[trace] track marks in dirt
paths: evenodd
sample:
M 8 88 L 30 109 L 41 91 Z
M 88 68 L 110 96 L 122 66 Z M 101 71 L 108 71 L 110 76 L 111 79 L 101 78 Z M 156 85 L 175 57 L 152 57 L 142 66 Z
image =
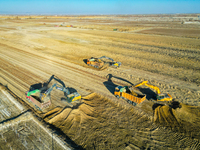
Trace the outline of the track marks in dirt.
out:
M 41 44 L 47 45 L 43 43 L 51 40 L 52 46 L 48 45 L 49 48 L 42 53 L 46 54 L 50 52 L 49 54 L 67 59 L 75 63 L 82 64 L 82 60 L 85 59 L 87 53 L 92 53 L 97 55 L 101 55 L 103 53 L 116 60 L 120 59 L 123 65 L 135 68 L 169 76 L 177 78 L 182 80 L 196 83 L 200 83 L 198 76 L 200 76 L 198 62 L 199 64 L 199 52 L 198 48 L 190 47 L 196 44 L 198 47 L 198 40 L 188 39 L 189 46 L 187 47 L 182 46 L 188 42 L 182 42 L 187 39 L 168 37 L 158 36 L 140 35 L 136 34 L 118 33 L 106 32 L 106 37 L 102 32 L 97 31 L 72 30 L 74 31 L 64 31 L 64 33 L 53 31 L 48 31 L 51 35 L 48 40 L 46 39 L 42 39 Z M 83 45 L 76 41 L 73 45 L 64 43 L 58 43 L 50 37 L 56 37 L 59 35 L 65 42 L 69 41 L 64 37 L 68 36 L 70 38 L 76 38 L 81 40 L 86 39 L 91 43 Z M 52 47 L 54 44 L 59 46 L 62 48 L 58 49 Z M 74 46 L 76 46 L 77 51 L 81 51 L 81 53 L 77 53 Z M 70 51 L 66 50 L 66 46 L 69 47 Z M 134 40 L 130 38 L 134 36 Z M 144 39 L 148 41 L 146 44 Z M 177 42 L 174 45 L 174 40 Z
M 194 137 L 200 140 L 200 134 L 198 131 L 197 133 L 199 126 L 200 128 L 200 107 L 186 105 L 181 103 L 178 108 L 172 108 L 168 106 L 164 105 L 161 105 L 157 107 L 154 111 L 154 121 L 159 124 L 163 126 L 169 127 L 176 131 L 183 133 L 192 137 Z
M 191 136 L 181 132 L 177 132 L 168 128 L 164 127 L 159 123 L 155 124 L 150 118 L 136 108 L 131 108 L 127 109 L 123 108 L 119 105 L 118 106 L 109 100 L 97 94 L 93 93 L 93 94 L 83 98 L 81 104 L 74 108 L 56 108 L 49 112 L 44 115 L 44 120 L 53 125 L 59 128 L 76 143 L 86 149 L 123 149 L 127 148 L 132 149 L 143 149 L 152 148 L 156 149 L 171 148 L 176 149 L 182 147 L 182 148 L 197 147 L 199 144 L 199 139 L 195 137 L 192 138 Z M 162 119 L 162 121 L 167 121 L 167 123 L 171 123 L 172 120 L 168 120 Z M 160 115 L 164 115 L 165 118 L 167 114 L 162 112 Z M 189 144 L 187 145 L 184 144 L 185 140 L 187 140 Z M 165 108 L 164 108 L 166 112 L 170 110 Z M 159 107 L 159 112 L 161 111 Z
M 178 126 L 179 124 L 172 112 L 172 108 L 171 108 L 168 106 L 159 106 L 155 109 L 154 116 L 154 122 L 155 122 L 168 126 L 173 126 L 171 127 L 175 126 Z
M 198 49 L 189 49 L 175 48 L 169 45 L 165 46 L 158 46 L 157 44 L 153 45 L 137 44 L 132 41 L 129 43 L 127 43 L 118 39 L 118 41 L 114 42 L 112 42 L 114 41 L 109 39 L 106 41 L 102 43 L 104 43 L 99 50 L 103 53 L 110 55 L 114 55 L 111 57 L 114 59 L 119 59 L 119 57 L 123 65 L 142 70 L 144 70 L 165 75 L 174 77 L 186 81 L 190 81 L 195 83 L 199 83 L 198 79 L 199 73 L 199 66 L 197 65 L 199 62 L 199 53 Z M 98 48 L 100 44 L 98 43 L 101 41 L 97 41 L 93 44 Z

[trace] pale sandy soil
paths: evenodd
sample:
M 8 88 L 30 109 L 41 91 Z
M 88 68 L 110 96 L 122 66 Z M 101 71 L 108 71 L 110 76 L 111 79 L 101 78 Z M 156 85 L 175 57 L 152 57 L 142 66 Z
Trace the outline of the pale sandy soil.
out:
M 70 142 L 69 143 L 65 142 L 59 138 L 58 139 L 58 134 L 55 134 L 55 130 L 53 130 L 49 128 L 47 128 L 47 125 L 38 120 L 32 112 L 28 111 L 27 107 L 18 102 L 13 96 L 7 88 L 3 87 L 5 86 L 0 85 L 0 138 L 0 149 L 3 150 L 8 150 L 13 149 L 17 150 L 34 149 L 43 149 L 41 150 L 56 149 L 60 150 L 64 149 L 68 150 L 72 147 Z
M 59 128 L 76 143 L 86 149 L 177 149 L 181 148 L 198 149 L 200 145 L 199 140 L 200 133 L 198 132 L 200 124 L 200 116 L 198 107 L 190 107 L 180 104 L 181 108 L 173 109 L 167 106 L 161 106 L 155 107 L 154 115 L 146 114 L 141 109 L 135 108 L 124 109 L 119 105 L 114 104 L 110 101 L 101 96 L 94 93 L 93 94 L 83 98 L 83 103 L 74 109 L 70 108 L 56 108 L 50 111 L 43 116 L 45 121 Z M 145 105 L 152 105 L 150 102 Z
M 122 124 L 122 129 L 126 132 L 132 133 L 128 141 L 116 138 L 115 142 L 122 141 L 122 145 L 116 145 L 121 149 L 125 148 L 129 149 L 142 148 L 162 149 L 173 148 L 199 148 L 199 139 L 197 135 L 192 136 L 193 131 L 185 130 L 184 125 L 189 125 L 185 120 L 180 121 L 178 109 L 170 109 L 160 106 L 153 110 L 153 103 L 147 101 L 141 105 L 135 107 L 120 99 L 116 99 L 113 94 L 115 86 L 120 85 L 134 84 L 146 80 L 160 88 L 163 93 L 169 92 L 175 100 L 181 103 L 194 106 L 195 111 L 187 110 L 192 114 L 196 113 L 198 119 L 199 114 L 199 110 L 196 106 L 200 106 L 200 67 L 199 63 L 200 59 L 200 50 L 199 39 L 193 37 L 199 37 L 200 25 L 190 24 L 181 24 L 181 20 L 172 22 L 166 21 L 157 22 L 155 21 L 130 21 L 130 18 L 114 18 L 110 20 L 106 18 L 93 18 L 79 19 L 75 18 L 29 19 L 24 20 L 10 19 L 0 19 L 0 82 L 6 86 L 26 102 L 24 94 L 31 85 L 43 82 L 49 79 L 51 75 L 56 75 L 68 86 L 75 89 L 81 94 L 85 96 L 92 92 L 95 92 L 109 99 L 107 103 L 112 106 L 111 108 L 105 107 L 105 103 L 95 104 L 94 110 L 96 109 L 100 112 L 105 111 L 109 116 L 95 114 L 91 117 L 98 118 L 94 125 L 96 125 L 103 119 L 107 124 L 99 129 L 97 133 L 106 130 L 110 130 L 92 142 L 92 139 L 83 141 L 76 140 L 76 136 L 66 133 L 71 138 L 80 145 L 87 149 L 101 149 L 112 148 L 112 143 L 109 148 L 109 144 L 113 142 L 107 138 L 106 135 L 115 134 Z M 83 60 L 92 57 L 100 57 L 105 55 L 123 63 L 119 69 L 110 68 L 100 71 L 88 67 Z M 129 125 L 126 126 L 126 120 L 121 120 L 115 130 L 112 129 L 114 124 L 109 124 L 109 119 L 116 123 L 117 119 L 111 119 L 113 116 L 122 118 L 126 118 L 127 114 L 130 110 L 133 111 L 132 116 L 137 112 L 138 117 L 132 117 L 131 122 L 147 122 L 142 129 L 138 127 L 133 128 Z M 166 117 L 162 112 L 159 118 L 159 112 L 170 111 L 175 118 L 179 118 L 180 128 L 184 128 L 183 130 L 173 130 L 163 127 L 163 121 Z M 58 106 L 62 109 L 66 104 L 60 100 L 62 93 L 53 90 L 52 95 L 52 106 L 44 112 L 46 113 Z M 144 130 L 152 131 L 150 127 L 146 128 L 145 125 L 155 127 L 156 135 L 155 141 L 145 140 L 145 137 L 150 137 L 151 132 L 145 132 Z M 80 112 L 76 110 L 71 110 L 68 107 L 69 111 L 73 111 L 73 115 L 80 120 Z M 142 87 L 141 90 L 147 94 L 151 94 L 152 90 Z M 176 135 L 183 138 L 176 138 L 175 145 L 170 139 Z M 83 101 L 82 107 L 88 110 L 87 103 Z M 170 28 L 177 29 L 176 32 L 167 32 Z M 124 137 L 126 140 L 126 133 L 115 135 Z M 109 82 L 107 77 L 109 74 L 113 76 Z M 157 140 L 162 137 L 161 143 L 157 145 Z M 188 141 L 188 145 L 180 144 L 184 141 Z M 111 114 L 117 110 L 122 113 Z M 163 138 L 162 132 L 169 137 Z M 85 133 L 80 136 L 89 135 L 92 133 Z M 138 141 L 143 141 L 138 145 L 134 145 Z M 187 30 L 181 34 L 177 31 Z M 89 124 L 84 124 L 87 128 L 93 121 Z M 137 118 L 144 118 L 144 120 L 140 121 Z M 163 30 L 156 30 L 156 28 L 163 28 Z M 56 25 L 63 25 L 59 27 L 53 27 Z M 73 25 L 73 27 L 65 27 L 68 25 Z M 91 131 L 96 132 L 95 127 Z M 112 30 L 118 28 L 117 32 Z M 105 110 L 99 110 L 100 107 Z M 155 126 L 154 121 L 158 123 Z M 50 120 L 53 125 L 54 121 Z M 196 125 L 193 129 L 196 130 Z M 159 127 L 159 132 L 156 131 Z M 166 121 L 170 124 L 170 121 Z

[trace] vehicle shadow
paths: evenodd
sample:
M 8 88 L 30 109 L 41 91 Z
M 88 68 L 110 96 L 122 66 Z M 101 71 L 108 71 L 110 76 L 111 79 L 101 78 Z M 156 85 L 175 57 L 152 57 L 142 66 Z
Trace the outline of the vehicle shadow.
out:
M 53 79 L 58 83 L 62 85 L 64 87 L 66 87 L 64 82 L 60 79 L 54 75 L 52 75 L 49 79 L 49 80 L 43 83 L 37 83 L 30 86 L 29 91 L 35 90 L 36 89 L 40 89 L 41 91 L 46 90 L 47 90 L 47 88 L 50 84 L 50 83 Z
M 54 75 L 52 75 L 47 82 L 44 82 L 44 86 L 48 86 L 49 84 L 53 79 L 59 83 L 64 87 L 65 87 L 65 83 L 60 79 Z
M 109 74 L 106 76 L 108 79 L 109 82 L 112 78 L 115 78 L 128 83 L 132 85 L 133 85 L 133 83 L 125 79 L 120 77 L 114 76 L 111 74 Z
M 110 93 L 114 94 L 115 88 L 115 87 L 119 86 L 115 84 L 110 80 L 103 82 L 104 86 L 110 91 Z
M 142 93 L 146 95 L 146 99 L 148 100 L 152 99 L 156 100 L 157 99 L 157 95 L 156 92 L 155 92 L 151 89 L 147 88 L 137 87 Z
M 115 88 L 116 87 L 120 85 L 118 85 L 114 83 L 113 84 L 112 78 L 114 78 L 118 79 L 122 81 L 124 81 L 132 85 L 134 85 L 129 81 L 120 77 L 114 76 L 111 74 L 109 74 L 106 76 L 108 80 L 104 82 L 103 83 L 106 88 L 110 91 L 110 93 L 114 94 Z
M 29 89 L 29 91 L 36 89 L 40 89 L 44 86 L 43 85 L 42 83 L 37 83 L 32 85 L 31 85 Z
M 134 86 L 135 85 L 131 82 L 125 79 L 120 77 L 114 76 L 111 74 L 109 74 L 105 77 L 107 77 L 108 81 L 103 82 L 103 83 L 109 91 L 113 94 L 114 94 L 115 88 L 115 87 L 120 86 L 115 84 L 114 84 L 112 80 L 112 78 L 115 78 L 122 81 L 127 82 L 125 83 L 132 85 L 130 86 Z M 142 93 L 146 95 L 146 99 L 148 100 L 152 99 L 156 100 L 156 95 L 157 97 L 156 91 L 155 93 L 152 89 L 140 87 L 137 87 L 138 90 Z
M 181 108 L 180 102 L 176 101 L 172 101 L 168 103 L 168 106 L 172 108 L 173 109 Z M 160 106 L 165 106 L 164 102 L 163 104 L 158 103 L 154 103 L 156 104 L 153 104 L 152 109 L 154 112 L 156 108 Z
M 78 92 L 77 91 L 77 90 L 71 87 L 66 88 L 68 89 L 70 93 Z
M 83 59 L 83 61 L 87 66 L 87 59 Z

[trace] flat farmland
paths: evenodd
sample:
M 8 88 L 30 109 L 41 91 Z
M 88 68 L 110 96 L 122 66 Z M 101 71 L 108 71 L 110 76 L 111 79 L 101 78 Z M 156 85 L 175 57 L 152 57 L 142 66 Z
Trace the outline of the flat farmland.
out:
M 173 36 L 183 37 L 190 38 L 194 38 L 199 39 L 200 32 L 199 30 L 191 29 L 172 29 L 174 28 L 167 29 L 157 28 L 155 29 L 143 30 L 137 33 L 150 34 L 164 35 Z
M 155 149 L 199 148 L 199 136 L 196 132 L 199 126 L 200 86 L 200 25 L 196 15 L 154 16 L 133 16 L 128 16 L 15 16 L 0 16 L 0 82 L 6 86 L 39 115 L 45 122 L 58 128 L 73 141 L 84 149 L 146 149 L 150 148 Z M 38 83 L 42 83 L 47 80 L 53 75 L 59 77 L 66 85 L 66 86 L 77 90 L 82 96 L 81 104 L 74 105 L 74 108 L 70 108 L 60 99 L 63 97 L 62 92 L 53 90 L 51 94 L 51 98 L 52 105 L 47 109 L 42 112 L 35 110 L 34 105 L 28 103 L 25 97 L 25 92 L 29 90 L 30 86 Z M 122 99 L 117 99 L 113 93 L 116 86 L 136 84 L 147 79 L 152 84 L 158 86 L 163 93 L 170 93 L 175 101 L 179 101 L 181 108 L 174 109 L 168 106 L 158 106 L 154 108 L 154 103 L 147 100 L 140 105 L 134 107 Z M 100 57 L 106 56 L 122 63 L 122 67 L 116 68 L 109 67 L 103 70 L 95 69 L 85 64 L 85 59 L 93 57 Z M 141 91 L 148 95 L 149 88 L 145 87 L 140 87 Z M 86 96 L 91 93 L 95 93 L 91 98 Z M 187 23 L 192 17 L 194 21 Z M 162 133 L 165 133 L 166 137 L 164 139 Z M 188 129 L 190 125 L 193 129 Z M 184 144 L 187 140 L 189 144 Z M 5 110 L 2 114 L 6 114 Z

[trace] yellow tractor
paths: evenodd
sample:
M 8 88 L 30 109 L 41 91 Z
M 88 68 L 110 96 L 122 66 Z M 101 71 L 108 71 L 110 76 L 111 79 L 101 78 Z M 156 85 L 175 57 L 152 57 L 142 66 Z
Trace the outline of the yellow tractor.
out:
M 157 92 L 157 101 L 172 101 L 172 96 L 170 94 L 166 93 L 161 93 L 159 88 L 156 86 L 149 84 L 148 85 L 148 81 L 144 81 L 140 83 L 134 86 L 136 87 L 140 87 L 138 86 L 144 85 L 153 89 Z

